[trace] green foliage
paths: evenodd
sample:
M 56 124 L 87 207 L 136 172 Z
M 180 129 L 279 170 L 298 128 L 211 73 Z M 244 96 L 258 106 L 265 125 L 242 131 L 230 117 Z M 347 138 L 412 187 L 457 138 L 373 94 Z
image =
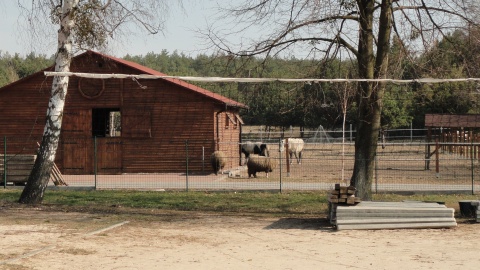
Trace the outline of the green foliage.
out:
M 478 113 L 479 111 L 478 107 L 479 97 L 475 83 L 457 82 L 455 83 L 430 84 L 415 85 L 414 90 L 414 108 L 412 108 L 415 126 L 419 126 L 423 127 L 423 116 L 427 113 L 463 114 L 472 113 Z M 461 78 L 467 76 L 462 68 L 454 67 L 447 70 L 443 67 L 438 67 L 437 65 L 434 72 L 438 72 L 438 78 Z
M 442 40 L 435 44 L 430 50 L 416 58 L 414 65 L 408 67 L 409 75 L 413 78 L 428 77 L 437 78 L 459 78 L 478 77 L 480 73 L 478 58 L 476 52 L 480 52 L 480 45 L 474 41 L 479 35 L 479 29 L 473 28 L 469 33 L 457 30 L 449 34 Z M 413 118 L 414 127 L 424 127 L 424 117 L 425 113 L 438 113 L 457 114 L 480 113 L 479 103 L 478 86 L 474 83 L 459 82 L 457 83 L 425 84 L 417 84 L 411 85 L 413 104 L 409 113 Z
M 8 52 L 4 53 L 0 50 L 0 87 L 8 84 L 18 80 L 41 70 L 53 64 L 53 57 L 48 58 L 44 55 L 37 55 L 33 52 L 22 58 L 18 53 L 12 56 Z
M 392 129 L 404 127 L 408 127 L 412 121 L 413 117 L 410 113 L 414 107 L 413 100 L 413 94 L 408 86 L 404 86 L 388 85 L 383 102 L 383 108 L 381 122 L 382 120 L 382 127 L 385 129 Z

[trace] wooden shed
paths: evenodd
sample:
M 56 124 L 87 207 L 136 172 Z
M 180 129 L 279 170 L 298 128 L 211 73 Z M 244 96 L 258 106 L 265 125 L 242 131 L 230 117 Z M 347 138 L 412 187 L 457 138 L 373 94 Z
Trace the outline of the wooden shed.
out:
M 477 141 L 479 128 L 480 128 L 480 115 L 476 114 L 466 114 L 462 115 L 454 114 L 425 114 L 425 126 L 427 129 L 427 142 L 436 139 L 442 142 L 461 143 L 468 143 L 473 141 Z
M 478 144 L 480 141 L 480 114 L 465 114 L 461 115 L 457 114 L 425 114 L 425 127 L 427 128 L 427 132 L 425 157 L 426 159 L 425 168 L 429 170 L 429 158 L 436 153 L 437 169 L 438 172 L 438 155 L 440 151 L 475 159 L 479 159 L 480 148 Z M 434 151 L 430 150 L 432 146 L 434 146 Z
M 425 114 L 425 126 L 430 129 L 433 128 L 457 128 L 455 129 L 464 128 L 480 128 L 480 114 L 467 114 L 463 115 L 453 114 Z
M 247 109 L 246 105 L 181 80 L 168 78 L 156 79 L 89 79 L 72 76 L 70 80 L 62 124 L 61 139 L 55 162 L 63 174 L 91 174 L 96 170 L 99 174 L 185 172 L 187 167 L 190 172 L 211 172 L 209 161 L 210 154 L 217 150 L 224 151 L 228 159 L 226 168 L 237 167 L 240 163 L 239 143 L 241 136 L 242 121 L 239 115 L 240 109 Z M 46 77 L 43 70 L 6 86 L 0 88 L 0 136 L 6 138 L 6 150 L 8 154 L 34 154 L 41 139 L 45 122 L 45 116 L 50 95 L 52 77 Z M 164 74 L 135 63 L 92 51 L 88 51 L 73 57 L 70 71 L 77 72 L 112 74 L 144 74 L 166 76 Z M 53 66 L 45 70 L 53 71 Z

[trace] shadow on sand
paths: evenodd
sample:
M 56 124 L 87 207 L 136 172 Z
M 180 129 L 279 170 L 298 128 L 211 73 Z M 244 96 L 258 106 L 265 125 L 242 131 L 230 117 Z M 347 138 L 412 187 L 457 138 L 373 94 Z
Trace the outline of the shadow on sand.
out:
M 331 225 L 326 218 L 282 218 L 267 226 L 263 229 L 279 229 L 286 230 L 291 229 L 314 230 L 334 231 L 336 229 Z

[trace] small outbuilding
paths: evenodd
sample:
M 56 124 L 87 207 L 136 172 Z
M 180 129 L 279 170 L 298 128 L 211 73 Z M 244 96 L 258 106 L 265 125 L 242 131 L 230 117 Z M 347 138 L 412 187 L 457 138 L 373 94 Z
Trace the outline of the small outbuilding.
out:
M 472 128 L 480 128 L 480 115 L 478 114 L 425 114 L 425 125 L 428 129 L 437 128 L 453 129 Z
M 212 172 L 209 163 L 210 154 L 217 150 L 223 151 L 228 158 L 225 169 L 240 165 L 240 144 L 242 121 L 239 115 L 240 110 L 248 108 L 244 104 L 178 79 L 171 78 L 151 79 L 95 79 L 72 76 L 69 84 L 62 125 L 61 138 L 56 158 L 56 164 L 63 174 L 90 174 L 96 172 L 101 174 L 185 172 L 187 167 L 190 172 Z M 53 77 L 46 77 L 43 71 L 54 71 L 52 66 L 13 83 L 0 88 L 0 135 L 3 139 L 2 152 L 6 149 L 7 154 L 35 154 L 37 143 L 41 141 Z M 109 74 L 143 74 L 165 76 L 163 73 L 129 61 L 92 51 L 87 51 L 74 57 L 71 66 L 70 72 Z
M 457 114 L 425 114 L 425 126 L 427 129 L 427 137 L 426 154 L 425 152 L 426 163 L 425 168 L 429 170 L 429 158 L 435 154 L 439 154 L 439 150 L 450 153 L 474 159 L 479 159 L 480 147 L 476 144 L 480 142 L 480 114 L 465 114 L 461 115 Z M 435 144 L 435 150 L 431 150 L 432 144 Z
M 480 123 L 480 114 L 466 114 L 462 115 L 456 114 L 425 114 L 425 126 L 427 129 L 427 141 L 432 141 L 434 138 L 441 142 L 458 143 L 465 143 L 478 142 Z

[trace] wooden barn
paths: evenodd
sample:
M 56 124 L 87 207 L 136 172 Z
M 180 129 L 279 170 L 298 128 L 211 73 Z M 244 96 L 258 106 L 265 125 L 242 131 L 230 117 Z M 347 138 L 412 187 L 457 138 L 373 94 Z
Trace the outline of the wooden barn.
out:
M 60 141 L 55 163 L 63 174 L 92 174 L 95 170 L 100 174 L 139 173 L 178 173 L 187 171 L 197 173 L 211 173 L 210 156 L 215 150 L 222 150 L 228 158 L 226 169 L 236 167 L 240 164 L 239 144 L 241 136 L 242 121 L 239 115 L 240 110 L 248 108 L 244 104 L 183 81 L 169 78 L 155 79 L 89 79 L 72 76 L 70 80 L 66 101 Z M 52 67 L 38 72 L 11 84 L 0 88 L 0 136 L 2 136 L 2 154 L 6 148 L 7 154 L 20 155 L 34 154 L 41 139 L 45 122 L 45 116 L 50 95 L 52 77 L 44 77 L 44 71 L 54 71 Z M 159 72 L 135 63 L 92 51 L 88 51 L 74 57 L 71 66 L 71 72 L 114 74 L 133 74 L 166 75 Z

